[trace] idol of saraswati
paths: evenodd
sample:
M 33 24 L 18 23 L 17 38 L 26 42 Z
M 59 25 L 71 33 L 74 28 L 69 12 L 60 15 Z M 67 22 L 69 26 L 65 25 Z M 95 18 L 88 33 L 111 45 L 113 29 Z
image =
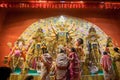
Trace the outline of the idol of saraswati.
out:
M 95 28 L 91 27 L 89 30 L 89 33 L 87 37 L 86 36 L 87 45 L 89 53 L 89 59 L 90 63 L 95 65 L 98 66 L 98 64 L 100 61 L 101 52 L 100 52 L 99 48 L 100 48 L 98 40 L 99 38 L 98 34 L 96 32 Z

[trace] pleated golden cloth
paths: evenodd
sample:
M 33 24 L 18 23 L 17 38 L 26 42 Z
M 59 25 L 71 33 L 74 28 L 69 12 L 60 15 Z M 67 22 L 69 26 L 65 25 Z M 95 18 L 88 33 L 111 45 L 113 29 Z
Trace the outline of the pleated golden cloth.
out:
M 104 79 L 103 75 L 91 75 L 93 76 L 89 75 L 83 75 L 80 80 L 104 80 Z M 15 74 L 11 74 L 10 80 L 24 80 L 24 78 L 28 75 L 23 75 Z M 34 75 L 34 80 L 40 80 L 40 75 Z M 53 76 L 49 77 L 52 78 L 49 80 L 55 80 L 55 77 Z

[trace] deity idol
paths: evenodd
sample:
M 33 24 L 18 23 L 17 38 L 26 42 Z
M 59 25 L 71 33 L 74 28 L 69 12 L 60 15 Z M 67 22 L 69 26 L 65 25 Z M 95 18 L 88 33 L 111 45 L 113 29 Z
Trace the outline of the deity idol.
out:
M 100 58 L 101 53 L 99 47 L 100 49 L 99 42 L 98 41 L 99 37 L 96 33 L 96 32 L 95 28 L 91 27 L 89 30 L 89 33 L 86 39 L 89 53 L 89 60 L 93 62 L 92 63 L 96 64 L 96 66 L 98 62 L 99 64 Z
M 73 29 L 73 28 L 75 25 L 72 26 L 72 27 L 66 23 L 59 24 L 59 23 L 54 26 L 53 26 L 51 22 L 51 26 L 49 30 L 48 28 L 49 33 L 50 33 L 48 37 L 50 37 L 50 42 L 48 42 L 48 47 L 49 45 L 48 50 L 52 52 L 50 53 L 54 53 L 53 54 L 58 52 L 57 49 L 63 47 L 65 45 L 73 45 L 72 40 L 73 40 L 72 36 L 73 37 L 77 35 L 73 35 L 76 30 L 77 29 Z M 57 57 L 55 55 L 52 56 Z M 72 28 L 69 28 L 70 27 Z
M 41 28 L 40 27 L 33 38 L 34 40 L 32 48 L 33 52 L 34 55 L 39 56 L 42 54 L 41 45 L 42 41 L 44 40 L 44 36 L 43 32 Z
M 10 57 L 10 66 L 13 70 L 14 69 L 17 67 L 20 67 L 18 66 L 21 58 L 22 57 L 25 62 L 25 60 L 26 50 L 24 40 L 22 39 L 18 39 L 16 43 L 15 44 L 14 48 L 12 48 L 10 53 L 8 57 Z
M 27 57 L 27 62 L 30 68 L 35 69 L 36 71 L 37 67 L 37 64 L 41 55 L 43 50 L 42 51 L 43 47 L 42 49 L 42 43 L 44 40 L 44 36 L 43 32 L 41 28 L 39 28 L 33 38 L 33 41 L 28 51 L 29 56 L 28 54 Z M 31 57 L 31 55 L 32 55 L 32 56 Z

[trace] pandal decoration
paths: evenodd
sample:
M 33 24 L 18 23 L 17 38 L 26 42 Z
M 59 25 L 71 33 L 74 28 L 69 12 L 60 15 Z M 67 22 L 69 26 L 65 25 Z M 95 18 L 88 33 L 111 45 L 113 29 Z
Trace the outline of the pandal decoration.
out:
M 39 44 L 40 45 L 36 47 L 39 47 L 41 51 L 44 48 L 46 48 L 52 56 L 55 59 L 58 52 L 58 48 L 62 46 L 68 45 L 71 46 L 75 46 L 74 42 L 75 44 L 76 39 L 81 38 L 84 40 L 84 46 L 83 48 L 85 55 L 89 54 L 87 47 L 86 41 L 86 37 L 87 37 L 89 33 L 89 29 L 92 27 L 96 30 L 96 34 L 100 36 L 99 37 L 98 41 L 100 45 L 100 50 L 103 51 L 104 51 L 105 47 L 106 47 L 107 35 L 97 26 L 89 22 L 82 19 L 73 17 L 65 16 L 59 16 L 55 17 L 51 17 L 43 19 L 41 19 L 34 23 L 29 26 L 21 35 L 18 39 L 24 39 L 24 41 L 23 41 L 25 46 L 28 46 L 28 49 L 26 53 L 26 59 L 25 64 L 26 62 L 26 66 L 22 67 L 24 68 L 28 67 L 26 68 L 32 68 L 31 66 L 35 59 L 36 62 L 40 60 L 39 59 L 40 55 L 38 56 L 34 56 L 39 52 L 41 55 L 41 52 L 37 51 L 36 50 L 34 46 Z M 9 57 L 5 57 L 5 61 L 7 58 Z M 38 64 L 36 63 L 35 63 L 36 65 Z M 35 53 L 33 52 L 36 51 Z

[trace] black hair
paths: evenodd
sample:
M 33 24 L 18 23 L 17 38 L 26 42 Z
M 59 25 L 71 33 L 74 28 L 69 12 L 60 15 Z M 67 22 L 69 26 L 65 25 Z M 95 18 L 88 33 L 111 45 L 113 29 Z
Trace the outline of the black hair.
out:
M 61 49 L 60 48 L 60 53 L 65 53 L 65 50 Z
M 71 49 L 72 52 L 76 52 L 76 50 L 73 46 Z
M 107 42 L 106 47 L 109 47 L 109 43 L 108 44 Z
M 0 80 L 7 80 L 10 76 L 11 72 L 12 74 L 12 69 L 8 67 L 0 67 Z
M 80 43 L 78 44 L 83 44 L 84 42 L 82 38 L 79 38 L 76 40 Z
M 106 55 L 109 54 L 105 51 L 104 50 L 103 55 Z
M 45 50 L 44 53 L 48 53 L 48 50 Z
M 119 48 L 115 47 L 114 50 L 114 51 L 119 53 Z
M 27 80 L 31 80 L 35 78 L 31 75 L 28 76 L 24 79 Z

